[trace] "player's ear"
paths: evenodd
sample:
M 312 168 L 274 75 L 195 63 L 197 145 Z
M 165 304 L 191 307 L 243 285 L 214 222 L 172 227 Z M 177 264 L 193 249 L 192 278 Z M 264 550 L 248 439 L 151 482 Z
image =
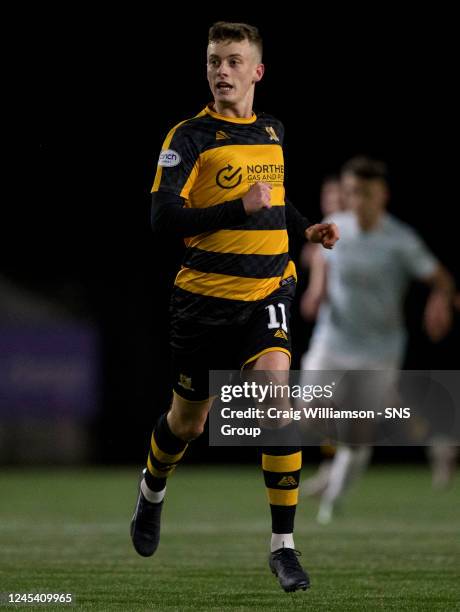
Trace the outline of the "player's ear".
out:
M 265 70 L 265 65 L 261 63 L 256 66 L 254 75 L 253 80 L 254 83 L 259 82 L 262 78 L 264 74 Z

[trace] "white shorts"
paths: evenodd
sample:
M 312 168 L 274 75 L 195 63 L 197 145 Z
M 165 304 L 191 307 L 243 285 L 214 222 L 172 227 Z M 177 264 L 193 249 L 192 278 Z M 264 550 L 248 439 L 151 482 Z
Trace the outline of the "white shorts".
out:
M 331 371 L 334 371 L 333 377 L 337 385 L 334 397 L 334 407 L 340 410 L 373 410 L 378 413 L 384 407 L 398 401 L 397 383 L 401 359 L 372 360 L 363 356 L 336 354 L 325 347 L 315 344 L 302 356 L 300 381 L 300 385 L 315 384 L 330 384 Z M 335 439 L 343 443 L 361 445 L 375 442 L 376 431 L 376 425 L 370 421 L 345 421 L 334 424 L 336 430 L 331 439 Z M 379 371 L 367 376 L 353 376 L 360 371 Z M 351 377 L 346 373 L 352 373 Z
M 323 345 L 317 344 L 311 346 L 309 350 L 302 356 L 300 369 L 317 371 L 326 370 L 399 370 L 402 363 L 402 358 L 389 358 L 380 360 L 367 357 L 368 356 L 359 356 L 352 354 L 347 355 L 335 353 Z

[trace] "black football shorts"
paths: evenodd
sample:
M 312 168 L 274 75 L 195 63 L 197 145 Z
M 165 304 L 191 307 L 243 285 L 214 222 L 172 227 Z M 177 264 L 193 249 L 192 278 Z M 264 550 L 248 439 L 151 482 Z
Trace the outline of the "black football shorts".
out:
M 290 310 L 295 291 L 295 282 L 291 282 L 275 291 L 266 298 L 248 306 L 247 317 L 237 324 L 225 325 L 198 322 L 194 319 L 180 316 L 178 312 L 173 313 L 171 324 L 171 334 L 173 389 L 181 397 L 190 401 L 201 401 L 209 398 L 209 370 L 239 370 L 254 361 L 262 354 L 271 350 L 280 350 L 291 355 L 290 326 Z

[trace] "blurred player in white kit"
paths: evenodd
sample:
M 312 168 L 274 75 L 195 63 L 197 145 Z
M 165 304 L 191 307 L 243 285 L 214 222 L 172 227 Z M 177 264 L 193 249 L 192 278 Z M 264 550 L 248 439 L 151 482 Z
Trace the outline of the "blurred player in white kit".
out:
M 430 339 L 435 342 L 440 340 L 449 332 L 452 322 L 452 305 L 455 289 L 452 277 L 425 245 L 414 229 L 385 211 L 389 196 L 386 165 L 382 162 L 365 157 L 355 157 L 345 164 L 341 173 L 341 185 L 344 210 L 333 213 L 325 220 L 335 222 L 340 228 L 342 240 L 335 251 L 315 251 L 309 262 L 311 267 L 310 282 L 301 302 L 301 312 L 306 319 L 317 319 L 309 347 L 302 359 L 301 366 L 302 370 L 378 370 L 397 371 L 402 367 L 407 337 L 403 314 L 404 299 L 411 280 L 419 280 L 429 285 L 431 289 L 424 311 L 424 327 Z M 318 516 L 318 522 L 327 523 L 331 520 L 335 506 L 348 486 L 365 468 L 370 459 L 371 447 L 339 445 L 328 470 L 327 464 L 305 488 L 310 493 L 323 489 Z M 438 455 L 438 465 L 451 465 L 453 449 L 448 442 L 434 448 Z

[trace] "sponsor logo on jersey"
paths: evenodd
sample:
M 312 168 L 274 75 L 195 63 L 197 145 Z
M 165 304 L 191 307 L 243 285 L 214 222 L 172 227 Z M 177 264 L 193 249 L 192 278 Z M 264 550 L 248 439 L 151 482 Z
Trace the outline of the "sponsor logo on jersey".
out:
M 181 162 L 181 158 L 178 152 L 171 149 L 161 151 L 159 158 L 158 165 L 164 167 L 172 167 L 176 166 Z
M 225 132 L 226 131 L 220 130 L 216 132 L 216 140 L 229 139 L 230 139 L 230 136 Z
M 284 178 L 284 164 L 265 163 L 246 164 L 247 177 L 248 183 L 261 182 L 259 181 L 275 184 L 283 184 Z
M 217 173 L 216 178 L 216 184 L 220 187 L 224 189 L 231 189 L 238 186 L 241 182 L 242 178 L 242 168 L 241 166 L 236 169 L 229 163 L 227 166 L 223 168 Z
M 281 339 L 287 340 L 287 334 L 283 331 L 285 330 L 280 329 L 275 332 L 274 337 L 283 338 Z

